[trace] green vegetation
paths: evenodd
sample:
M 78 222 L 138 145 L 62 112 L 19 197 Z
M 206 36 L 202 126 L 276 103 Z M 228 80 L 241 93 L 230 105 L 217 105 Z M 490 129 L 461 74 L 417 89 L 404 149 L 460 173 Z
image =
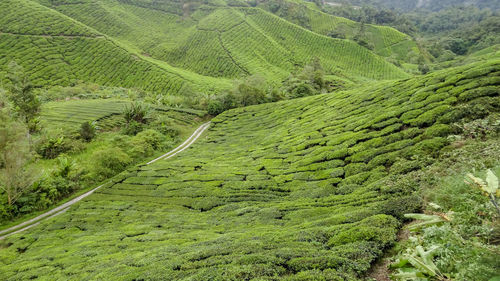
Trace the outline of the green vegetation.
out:
M 351 90 L 229 110 L 215 118 L 207 136 L 178 157 L 129 169 L 97 192 L 65 213 L 27 232 L 15 235 L 2 242 L 0 274 L 8 280 L 36 278 L 61 278 L 105 279 L 244 280 L 345 280 L 359 280 L 385 249 L 392 245 L 405 214 L 419 211 L 423 205 L 418 194 L 420 186 L 404 181 L 386 182 L 435 163 L 439 156 L 451 149 L 449 135 L 463 131 L 459 125 L 498 115 L 500 60 L 494 59 L 396 82 L 383 82 Z M 109 149 L 113 162 L 103 160 L 104 170 L 128 163 L 127 156 Z
M 318 16 L 311 14 L 309 18 L 320 21 L 313 24 L 312 32 L 263 10 L 242 5 L 236 7 L 213 4 L 199 5 L 187 14 L 178 14 L 176 9 L 163 9 L 142 1 L 57 1 L 7 0 L 2 2 L 0 11 L 0 78 L 5 70 L 3 66 L 13 59 L 24 67 L 36 87 L 71 86 L 83 81 L 109 86 L 132 87 L 159 94 L 192 95 L 200 93 L 212 94 L 231 87 L 230 80 L 258 74 L 275 83 L 280 83 L 299 66 L 303 67 L 316 56 L 321 60 L 326 74 L 338 76 L 353 81 L 372 79 L 394 79 L 407 77 L 403 70 L 388 62 L 381 56 L 404 60 L 410 49 L 418 50 L 408 36 L 387 27 L 367 26 L 359 36 L 374 46 L 374 52 L 348 39 L 353 39 L 363 25 L 323 14 Z M 347 39 L 331 38 L 325 35 L 344 22 L 348 22 Z
M 281 17 L 319 34 L 326 35 L 333 38 L 348 39 L 352 40 L 384 57 L 395 59 L 402 62 L 411 62 L 414 56 L 418 56 L 420 52 L 416 44 L 410 36 L 400 32 L 393 28 L 386 26 L 378 26 L 374 24 L 365 24 L 365 21 L 358 19 L 355 21 L 340 17 L 335 16 L 322 12 L 316 7 L 312 7 L 303 2 L 291 1 L 263 1 L 260 7 L 272 12 Z
M 100 98 L 114 92 L 118 96 L 124 92 L 131 96 L 137 95 L 136 91 L 121 89 L 107 89 L 89 85 L 72 88 L 55 88 L 37 95 L 32 91 L 17 91 L 15 87 L 10 87 L 26 97 L 33 95 L 39 104 L 38 98 L 64 98 L 64 100 L 42 103 L 39 130 L 28 136 L 24 131 L 24 114 L 17 114 L 16 108 L 25 108 L 32 103 L 32 98 L 15 100 L 20 106 L 11 106 L 7 103 L 5 91 L 0 93 L 2 101 L 2 128 L 0 132 L 2 159 L 0 163 L 0 174 L 4 183 L 0 187 L 0 218 L 2 222 L 48 208 L 59 201 L 82 189 L 89 188 L 135 164 L 171 148 L 201 122 L 204 113 L 198 111 L 168 108 L 150 107 L 146 119 L 135 111 L 134 122 L 140 121 L 140 126 L 135 126 L 132 131 L 128 125 L 130 120 L 127 105 L 132 104 L 130 99 Z M 80 99 L 75 96 L 96 98 L 94 99 Z M 15 77 L 24 77 L 22 71 Z M 7 92 L 7 96 L 13 96 L 12 92 Z
M 76 99 L 76 100 L 48 102 L 43 104 L 41 115 L 41 122 L 46 127 L 70 129 L 73 130 L 81 126 L 82 122 L 90 122 L 97 121 L 97 126 L 105 128 L 119 125 L 118 120 L 112 116 L 122 113 L 124 108 L 131 102 L 127 100 L 115 99 L 98 99 L 84 100 Z
M 2 280 L 58 279 L 109 280 L 339 280 L 469 280 L 492 281 L 499 277 L 499 217 L 500 51 L 498 9 L 488 1 L 448 0 L 444 1 L 340 0 L 333 2 L 293 0 L 214 0 L 198 1 L 148 0 L 4 0 L 0 2 L 0 229 L 7 229 L 98 186 L 102 187 L 58 215 L 39 222 L 35 227 L 0 240 L 0 275 Z M 159 157 L 182 141 L 193 145 L 180 148 L 166 160 Z M 195 128 L 211 119 L 211 123 L 192 133 Z
M 394 258 L 391 266 L 395 280 L 414 280 L 419 277 L 429 280 L 493 280 L 499 274 L 498 269 L 500 265 L 498 260 L 499 244 L 499 214 L 491 200 L 492 194 L 488 192 L 489 198 L 484 193 L 475 183 L 471 185 L 464 182 L 464 180 L 472 181 L 469 171 L 475 170 L 474 174 L 494 181 L 494 171 L 498 174 L 500 170 L 499 162 L 498 127 L 496 131 L 489 131 L 488 139 L 480 140 L 467 138 L 455 141 L 454 145 L 460 148 L 445 152 L 440 161 L 435 163 L 426 169 L 390 179 L 387 184 L 392 185 L 401 182 L 419 186 L 426 203 L 424 210 L 426 215 L 420 214 L 419 220 L 429 218 L 435 222 L 428 221 L 409 225 L 410 235 L 409 239 L 401 241 L 394 249 L 397 254 Z M 478 184 L 483 184 L 481 179 L 473 178 Z M 482 130 L 479 126 L 475 126 L 475 130 Z M 493 181 L 490 185 L 494 187 Z
M 495 1 L 475 0 L 470 0 L 466 1 L 462 0 L 448 0 L 436 1 L 430 0 L 424 1 L 402 0 L 337 0 L 334 2 L 345 4 L 350 4 L 360 6 L 368 5 L 374 7 L 400 10 L 405 11 L 410 11 L 418 9 L 422 9 L 430 11 L 438 11 L 449 8 L 455 6 L 465 5 L 470 6 L 482 8 L 489 8 L 493 10 L 498 10 L 499 8 Z
M 96 132 L 96 127 L 94 122 L 84 121 L 86 122 L 83 122 L 80 128 L 80 137 L 84 140 L 88 142 L 92 140 L 95 136 Z
M 351 1 L 342 5 L 326 5 L 321 7 L 324 11 L 331 14 L 348 18 L 360 22 L 390 26 L 410 35 L 415 38 L 421 51 L 422 58 L 412 62 L 421 65 L 435 60 L 440 63 L 452 60 L 459 55 L 467 55 L 500 43 L 500 39 L 498 35 L 500 31 L 500 16 L 496 1 L 465 1 L 461 0 L 453 1 L 412 1 L 404 4 L 413 7 L 409 8 L 400 7 L 401 1 L 379 0 L 381 1 Z M 413 52 L 408 56 L 418 58 L 417 53 Z M 360 3 L 362 7 L 356 6 L 356 2 Z M 418 2 L 418 7 L 412 6 Z M 399 10 L 393 8 L 400 6 Z
M 0 211 L 2 216 L 7 212 L 6 208 L 11 208 L 26 191 L 30 188 L 33 183 L 34 179 L 33 171 L 27 169 L 27 163 L 29 163 L 32 155 L 30 154 L 29 147 L 28 131 L 24 123 L 19 121 L 14 118 L 10 107 L 2 93 L 0 93 L 0 125 L 0 189 L 6 202 L 1 202 L 7 206 Z
M 14 20 L 3 22 L 0 26 L 0 49 L 2 53 L 0 57 L 0 77 L 3 77 L 4 68 L 12 59 L 24 67 L 35 86 L 72 85 L 80 80 L 113 86 L 135 87 L 154 92 L 177 93 L 184 87 L 189 87 L 201 91 L 213 91 L 226 87 L 228 81 L 212 79 L 169 66 L 132 52 L 113 40 L 87 27 L 88 32 L 81 31 L 83 25 L 54 10 L 44 7 L 29 0 L 18 1 L 9 0 L 1 2 L 0 18 Z M 53 22 L 62 22 L 54 27 Z
M 14 62 L 9 63 L 9 72 L 7 77 L 10 82 L 9 87 L 9 94 L 8 96 L 13 105 L 15 111 L 20 119 L 24 121 L 28 126 L 30 132 L 35 132 L 38 128 L 38 117 L 41 103 L 37 95 L 33 90 L 33 86 L 21 67 Z

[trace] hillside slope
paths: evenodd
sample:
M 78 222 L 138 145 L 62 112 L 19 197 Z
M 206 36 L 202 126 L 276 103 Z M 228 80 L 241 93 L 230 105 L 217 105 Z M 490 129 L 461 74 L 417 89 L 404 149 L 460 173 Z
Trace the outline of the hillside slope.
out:
M 389 9 L 395 9 L 405 11 L 412 11 L 418 9 L 424 9 L 433 11 L 437 11 L 455 6 L 475 6 L 481 8 L 488 8 L 494 10 L 498 10 L 500 6 L 500 0 L 421 0 L 417 1 L 413 0 L 330 0 L 326 2 L 338 3 L 363 6 L 361 5 L 368 5 L 376 7 L 381 7 Z
M 175 68 L 160 62 L 139 55 L 126 49 L 103 34 L 60 13 L 29 0 L 8 0 L 0 2 L 0 77 L 4 77 L 8 63 L 13 60 L 21 64 L 30 75 L 33 83 L 37 86 L 70 85 L 80 80 L 114 86 L 135 87 L 154 92 L 169 93 L 177 93 L 184 87 L 190 87 L 196 90 L 208 92 L 213 92 L 230 86 L 229 81 L 202 76 L 185 70 Z
M 23 280 L 36 278 L 67 279 L 76 276 L 80 279 L 147 280 L 169 279 L 174 280 L 355 280 L 364 274 L 371 264 L 395 239 L 402 213 L 419 210 L 419 199 L 413 194 L 417 187 L 401 184 L 388 186 L 383 182 L 387 176 L 419 169 L 418 157 L 435 157 L 448 142 L 446 136 L 454 131 L 453 122 L 481 118 L 500 109 L 500 61 L 498 57 L 488 62 L 481 62 L 394 83 L 382 83 L 355 90 L 231 110 L 214 119 L 208 135 L 176 158 L 131 170 L 115 178 L 114 182 L 63 214 L 25 233 L 15 235 L 0 243 L 0 274 L 7 280 Z
M 420 51 L 416 44 L 410 36 L 400 32 L 392 27 L 367 24 L 361 23 L 344 18 L 331 15 L 323 12 L 311 3 L 298 1 L 260 1 L 258 6 L 275 14 L 289 21 L 299 25 L 316 33 L 336 38 L 343 38 L 353 40 L 363 40 L 375 53 L 384 57 L 390 57 L 405 62 L 409 62 L 415 59 L 414 57 L 419 55 Z
M 351 41 L 328 38 L 308 31 L 258 8 L 242 7 L 233 7 L 215 4 L 203 5 L 193 10 L 189 16 L 185 16 L 158 8 L 151 3 L 147 5 L 142 1 L 120 1 L 101 0 L 80 2 L 70 5 L 47 5 L 52 8 L 122 42 L 141 53 L 166 62 L 174 66 L 187 69 L 200 74 L 215 77 L 237 78 L 250 74 L 261 74 L 274 80 L 280 80 L 287 77 L 296 65 L 304 65 L 316 57 L 320 58 L 328 72 L 353 79 L 359 77 L 374 79 L 387 79 L 402 78 L 406 75 L 399 69 L 368 50 Z M 380 32 L 373 38 L 381 41 L 383 45 L 377 44 L 382 49 L 390 36 Z M 330 19 L 323 19 L 324 24 L 328 24 Z M 171 3 L 171 1 L 160 1 L 157 3 Z
M 232 86 L 230 80 L 253 74 L 259 74 L 276 83 L 286 78 L 298 67 L 304 66 L 316 57 L 320 59 L 327 74 L 355 81 L 377 79 L 396 79 L 408 77 L 406 73 L 380 56 L 350 40 L 336 39 L 313 32 L 291 23 L 259 8 L 210 4 L 197 7 L 187 16 L 175 8 L 179 3 L 171 1 L 160 1 L 158 5 L 145 1 L 86 0 L 82 1 L 8 0 L 0 2 L 0 77 L 4 77 L 8 63 L 14 59 L 25 68 L 36 86 L 71 85 L 81 81 L 113 86 L 134 87 L 153 92 L 171 94 L 190 92 L 217 93 Z M 385 43 L 393 33 L 379 33 L 373 38 Z M 322 21 L 322 25 L 331 23 L 328 19 Z M 377 53 L 383 53 L 381 48 Z

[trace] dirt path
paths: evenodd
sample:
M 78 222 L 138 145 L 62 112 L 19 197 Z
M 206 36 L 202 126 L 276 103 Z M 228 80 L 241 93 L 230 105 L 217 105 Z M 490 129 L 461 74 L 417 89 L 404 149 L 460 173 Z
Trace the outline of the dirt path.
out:
M 58 215 L 67 211 L 70 206 L 80 201 L 90 195 L 95 191 L 99 189 L 110 181 L 108 181 L 103 184 L 73 199 L 57 207 L 38 216 L 34 218 L 9 228 L 4 230 L 0 231 L 0 240 L 4 239 L 12 235 L 23 231 L 33 227 L 37 225 L 44 219 L 48 219 Z M 151 164 L 157 161 L 162 160 L 168 159 L 174 156 L 183 151 L 193 144 L 202 134 L 210 125 L 211 121 L 203 124 L 185 141 L 177 147 L 169 152 L 145 164 L 147 165 Z

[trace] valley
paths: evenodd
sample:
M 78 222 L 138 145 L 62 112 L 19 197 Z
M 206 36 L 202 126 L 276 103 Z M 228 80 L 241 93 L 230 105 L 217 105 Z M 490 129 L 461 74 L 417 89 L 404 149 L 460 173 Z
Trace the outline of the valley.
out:
M 339 1 L 338 6 L 295 0 L 271 1 L 71 0 L 7 0 L 0 2 L 0 226 L 0 275 L 2 280 L 460 280 L 494 281 L 499 276 L 498 177 L 500 173 L 500 50 L 494 39 L 489 46 L 442 60 L 431 53 L 431 36 L 405 34 L 394 27 L 344 18 L 329 10 L 351 5 L 364 8 L 378 1 Z M 418 8 L 431 6 L 424 0 Z M 383 276 L 372 273 L 380 267 Z

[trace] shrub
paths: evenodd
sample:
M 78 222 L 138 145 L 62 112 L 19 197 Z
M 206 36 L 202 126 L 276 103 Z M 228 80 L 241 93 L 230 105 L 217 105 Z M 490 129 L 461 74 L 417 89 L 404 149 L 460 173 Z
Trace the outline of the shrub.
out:
M 430 70 L 429 66 L 426 64 L 419 64 L 418 66 L 418 70 L 422 73 L 420 74 L 427 74 Z
M 131 139 L 132 147 L 129 151 L 129 154 L 133 157 L 144 157 L 151 156 L 155 150 L 159 150 L 164 149 L 171 146 L 173 141 L 169 136 L 168 138 L 159 132 L 152 129 L 148 129 L 139 133 Z
M 69 151 L 72 147 L 71 142 L 68 137 L 64 134 L 62 130 L 56 131 L 45 131 L 42 135 L 38 141 L 36 145 L 36 152 L 44 158 L 47 159 L 52 159 L 56 158 L 60 154 Z
M 131 164 L 132 160 L 128 155 L 119 148 L 113 147 L 109 148 L 105 148 L 94 152 L 91 158 L 93 163 L 89 163 L 90 170 L 92 171 L 94 177 L 101 180 L 113 176 L 118 173 L 122 171 L 130 164 Z
M 436 137 L 445 137 L 452 133 L 454 131 L 453 130 L 449 125 L 441 124 L 436 124 L 426 129 L 423 135 L 426 137 L 431 137 L 429 138 Z
M 409 196 L 399 197 L 395 197 L 390 199 L 382 204 L 380 208 L 380 212 L 400 219 L 404 219 L 404 214 L 411 213 L 415 213 L 421 211 L 423 205 L 423 201 L 420 196 L 416 195 L 411 195 Z
M 148 122 L 149 117 L 150 109 L 149 107 L 142 103 L 137 102 L 133 102 L 130 106 L 126 106 L 123 112 L 124 117 L 127 124 L 132 122 L 135 121 L 135 122 L 144 124 Z
M 208 114 L 215 116 L 221 113 L 225 110 L 222 103 L 217 99 L 213 100 L 212 100 L 208 103 L 207 110 Z
M 233 92 L 237 99 L 239 104 L 243 106 L 255 105 L 266 102 L 267 84 L 265 80 L 262 76 L 250 76 L 243 81 L 238 84 L 236 88 Z
M 289 88 L 287 93 L 286 96 L 291 99 L 293 98 L 297 98 L 309 96 L 313 95 L 317 93 L 313 86 L 312 86 L 306 82 L 300 82 L 296 84 L 295 84 L 290 88 Z
M 150 127 L 153 128 L 164 135 L 172 137 L 177 137 L 180 133 L 180 131 L 177 125 L 173 122 L 172 118 L 168 117 L 169 116 L 159 115 L 150 125 Z
M 238 99 L 235 93 L 231 92 L 227 92 L 217 96 L 209 101 L 207 106 L 207 110 L 209 114 L 215 116 L 229 109 L 231 109 L 239 106 L 239 102 Z
M 124 134 L 133 136 L 142 131 L 144 127 L 143 124 L 138 122 L 134 120 L 131 120 L 130 122 L 126 124 L 122 131 Z
M 91 141 L 95 136 L 96 132 L 96 129 L 95 124 L 87 121 L 88 122 L 83 122 L 80 128 L 80 137 L 87 142 Z
M 329 246 L 335 246 L 360 241 L 373 241 L 380 244 L 380 247 L 385 247 L 393 243 L 396 238 L 396 229 L 399 224 L 395 218 L 385 215 L 376 215 L 364 219 L 350 228 L 336 235 L 329 240 Z

